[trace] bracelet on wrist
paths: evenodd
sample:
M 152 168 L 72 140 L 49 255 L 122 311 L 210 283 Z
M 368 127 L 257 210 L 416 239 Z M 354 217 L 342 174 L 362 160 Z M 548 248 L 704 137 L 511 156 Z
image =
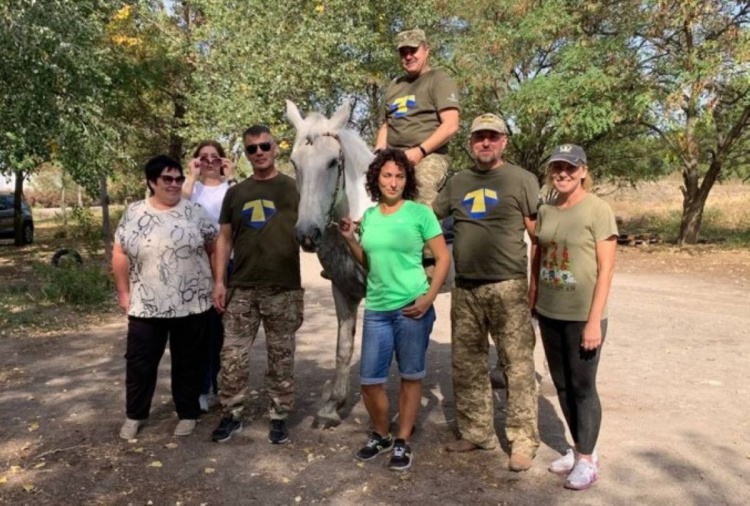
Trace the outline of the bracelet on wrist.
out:
M 421 144 L 420 143 L 417 147 L 421 152 L 423 157 L 426 157 L 428 154 Z

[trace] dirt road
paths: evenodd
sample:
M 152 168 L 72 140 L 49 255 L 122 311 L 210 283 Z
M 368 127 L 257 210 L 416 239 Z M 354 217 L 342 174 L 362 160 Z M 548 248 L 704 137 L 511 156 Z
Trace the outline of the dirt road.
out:
M 292 443 L 278 447 L 266 443 L 268 424 L 261 384 L 266 359 L 262 337 L 254 345 L 252 381 L 255 391 L 247 412 L 250 422 L 241 436 L 222 446 L 209 441 L 220 416 L 215 411 L 204 417 L 192 437 L 177 439 L 170 435 L 176 421 L 168 391 L 168 360 L 164 361 L 150 420 L 135 442 L 121 441 L 116 435 L 124 415 L 124 317 L 108 315 L 94 328 L 72 335 L 43 336 L 13 335 L 0 340 L 0 504 L 30 504 L 336 504 L 623 504 L 742 505 L 750 503 L 750 314 L 747 297 L 750 284 L 748 254 L 730 256 L 712 270 L 689 258 L 682 270 L 677 262 L 632 252 L 622 255 L 610 306 L 610 327 L 600 368 L 599 388 L 604 408 L 604 422 L 599 444 L 603 478 L 590 492 L 565 492 L 560 478 L 546 471 L 546 466 L 565 446 L 564 426 L 539 345 L 537 352 L 541 446 L 533 469 L 520 475 L 507 471 L 507 455 L 501 450 L 460 455 L 445 454 L 441 446 L 452 438 L 453 409 L 450 376 L 448 294 L 437 300 L 438 320 L 428 354 L 428 372 L 419 429 L 414 439 L 415 463 L 411 471 L 397 475 L 387 470 L 385 457 L 367 465 L 357 464 L 352 453 L 365 440 L 369 422 L 357 391 L 356 373 L 351 378 L 352 393 L 342 426 L 330 430 L 311 429 L 312 417 L 333 367 L 335 323 L 331 296 L 314 257 L 304 254 L 304 283 L 306 287 L 306 320 L 299 334 L 296 371 L 298 386 L 296 411 L 290 420 Z M 496 424 L 502 436 L 504 391 L 496 391 Z M 394 400 L 396 379 L 392 376 L 391 395 Z

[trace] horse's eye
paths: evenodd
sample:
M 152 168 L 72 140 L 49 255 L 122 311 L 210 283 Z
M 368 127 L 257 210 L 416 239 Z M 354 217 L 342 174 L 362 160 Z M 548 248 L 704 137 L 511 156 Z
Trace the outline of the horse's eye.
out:
M 328 168 L 332 170 L 336 168 L 338 164 L 338 159 L 334 159 L 328 164 Z

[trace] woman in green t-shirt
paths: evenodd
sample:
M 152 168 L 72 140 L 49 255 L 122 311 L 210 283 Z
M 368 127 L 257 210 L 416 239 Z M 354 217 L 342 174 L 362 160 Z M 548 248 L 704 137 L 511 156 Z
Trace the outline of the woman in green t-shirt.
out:
M 576 446 L 550 465 L 550 472 L 567 475 L 565 487 L 576 490 L 587 489 L 599 479 L 599 464 L 595 449 L 601 422 L 601 406 L 596 389 L 596 376 L 601 347 L 607 330 L 606 304 L 613 276 L 617 231 L 613 212 L 607 203 L 590 192 L 592 182 L 584 150 L 578 146 L 567 144 L 556 148 L 547 163 L 548 182 L 557 192 L 556 202 L 539 207 L 536 230 L 539 247 L 535 255 L 530 291 L 538 317 L 544 347 L 551 374 L 566 421 Z
M 448 272 L 450 257 L 439 223 L 431 208 L 413 201 L 418 194 L 414 168 L 401 150 L 386 149 L 379 152 L 368 169 L 366 186 L 369 194 L 378 204 L 365 212 L 359 229 L 361 244 L 355 237 L 355 224 L 349 217 L 341 220 L 340 231 L 357 261 L 368 270 L 360 368 L 360 378 L 362 395 L 374 428 L 368 443 L 355 454 L 359 460 L 368 461 L 380 454 L 394 449 L 389 465 L 391 470 L 404 470 L 411 466 L 413 455 L 408 443 L 419 409 L 422 391 L 422 380 L 425 375 L 425 355 L 435 317 L 433 303 Z M 389 432 L 388 398 L 384 387 L 395 352 L 401 378 L 399 401 L 399 428 L 395 441 Z M 436 263 L 433 279 L 429 283 L 422 264 L 422 253 L 425 243 L 433 251 Z

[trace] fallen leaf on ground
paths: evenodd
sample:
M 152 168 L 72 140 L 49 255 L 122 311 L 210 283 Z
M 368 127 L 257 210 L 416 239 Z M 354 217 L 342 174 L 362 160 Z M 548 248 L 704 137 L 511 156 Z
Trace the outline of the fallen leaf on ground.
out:
M 212 468 L 208 467 L 204 469 L 205 474 L 211 474 L 215 472 L 215 468 Z
M 282 480 L 283 484 L 284 482 L 285 484 L 290 482 L 290 479 L 286 477 L 283 477 Z
M 173 442 L 172 442 L 165 444 L 165 447 L 169 449 L 173 449 L 178 447 L 178 444 Z
M 300 496 L 296 496 L 295 498 L 295 502 L 299 503 L 300 501 L 301 503 L 302 497 Z
M 44 467 L 46 466 L 46 462 L 38 462 L 34 467 L 35 469 L 39 469 Z
M 163 467 L 163 465 L 160 461 L 156 460 L 158 461 L 154 461 L 149 464 L 149 467 L 159 468 Z
M 23 484 L 22 486 L 25 491 L 28 492 L 32 492 L 35 488 L 33 484 Z
M 307 461 L 310 462 L 314 461 L 315 459 L 315 455 L 312 453 L 308 453 L 307 456 Z
M 7 482 L 7 478 L 3 476 L 4 477 L 0 477 L 0 484 L 8 483 Z
M 138 448 L 134 448 L 133 451 L 138 453 L 142 453 L 144 452 L 144 448 L 142 447 L 136 447 Z
M 27 428 L 28 431 L 31 432 L 35 431 L 39 429 L 39 423 L 35 422 L 33 423 L 31 423 Z
M 364 466 L 366 465 L 362 462 L 358 462 L 356 463 L 357 467 L 362 468 L 366 467 Z
M 17 465 L 12 465 L 9 470 L 10 470 L 11 473 L 16 473 L 20 471 L 21 469 L 21 467 Z

